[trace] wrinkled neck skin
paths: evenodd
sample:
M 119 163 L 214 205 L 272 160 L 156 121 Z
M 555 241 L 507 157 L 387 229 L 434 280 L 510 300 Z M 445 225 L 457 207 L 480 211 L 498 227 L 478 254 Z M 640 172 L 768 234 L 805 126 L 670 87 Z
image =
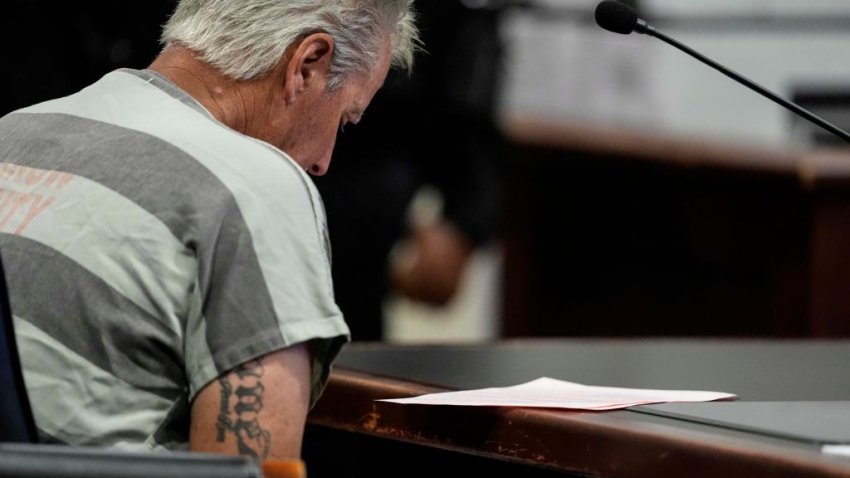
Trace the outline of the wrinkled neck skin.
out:
M 267 129 L 272 119 L 273 108 L 280 104 L 280 88 L 274 85 L 280 65 L 271 73 L 259 78 L 245 81 L 231 79 L 213 67 L 200 60 L 193 51 L 178 45 L 173 45 L 165 49 L 148 68 L 167 78 L 205 107 L 216 119 L 234 130 L 246 135 L 269 142 L 273 136 Z M 276 119 L 280 121 L 279 114 Z

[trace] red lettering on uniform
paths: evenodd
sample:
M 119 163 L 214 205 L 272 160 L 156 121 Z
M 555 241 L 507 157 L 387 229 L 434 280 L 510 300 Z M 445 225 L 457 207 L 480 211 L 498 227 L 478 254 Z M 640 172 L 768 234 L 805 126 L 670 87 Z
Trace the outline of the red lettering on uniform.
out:
M 44 181 L 43 185 L 46 187 L 53 187 L 59 190 L 63 189 L 73 178 L 73 175 L 64 172 L 54 171 L 50 171 Z
M 8 221 L 15 215 L 22 205 L 31 200 L 33 195 L 28 193 L 23 194 L 17 193 L 12 193 L 10 199 L 3 201 L 3 208 L 5 209 L 6 204 L 11 203 L 12 206 L 10 211 L 6 215 L 0 222 L 0 229 L 4 228 Z
M 54 197 L 45 198 L 43 195 L 34 195 L 34 199 L 26 216 L 19 226 L 15 231 L 15 234 L 20 235 L 30 224 L 33 220 L 55 201 Z
M 44 170 L 32 168 L 26 168 L 26 174 L 24 180 L 28 186 L 32 186 L 36 184 L 42 180 L 48 172 L 47 170 Z

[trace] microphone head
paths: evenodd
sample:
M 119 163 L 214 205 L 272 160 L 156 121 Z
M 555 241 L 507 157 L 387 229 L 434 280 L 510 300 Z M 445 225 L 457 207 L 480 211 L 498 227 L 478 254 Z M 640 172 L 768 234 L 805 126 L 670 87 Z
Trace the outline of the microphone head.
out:
M 598 25 L 604 29 L 613 32 L 621 34 L 630 34 L 634 31 L 638 24 L 638 15 L 633 9 L 621 3 L 610 0 L 606 0 L 599 3 L 595 11 L 595 18 Z

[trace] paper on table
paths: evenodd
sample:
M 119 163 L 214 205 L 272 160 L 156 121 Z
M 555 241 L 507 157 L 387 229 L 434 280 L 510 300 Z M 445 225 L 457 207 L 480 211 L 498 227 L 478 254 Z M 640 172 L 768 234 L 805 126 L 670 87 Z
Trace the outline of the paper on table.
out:
M 850 446 L 846 445 L 825 445 L 821 449 L 822 453 L 836 455 L 846 456 L 850 456 Z
M 429 394 L 410 398 L 377 400 L 391 403 L 410 404 L 472 406 L 498 406 L 556 408 L 591 410 L 610 410 L 654 403 L 677 402 L 702 402 L 738 398 L 734 395 L 728 393 L 699 391 L 677 391 L 590 386 L 544 377 L 536 380 L 515 386 Z

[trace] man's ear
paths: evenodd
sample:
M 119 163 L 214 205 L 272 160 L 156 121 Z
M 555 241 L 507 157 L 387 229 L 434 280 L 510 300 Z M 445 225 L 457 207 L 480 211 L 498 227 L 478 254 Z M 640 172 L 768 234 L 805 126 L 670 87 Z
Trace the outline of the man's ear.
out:
M 301 40 L 291 47 L 291 55 L 285 69 L 285 76 L 284 91 L 286 102 L 291 103 L 304 89 L 317 87 L 325 90 L 327 83 L 327 76 L 330 70 L 334 49 L 334 42 L 332 37 L 326 33 L 314 33 Z

